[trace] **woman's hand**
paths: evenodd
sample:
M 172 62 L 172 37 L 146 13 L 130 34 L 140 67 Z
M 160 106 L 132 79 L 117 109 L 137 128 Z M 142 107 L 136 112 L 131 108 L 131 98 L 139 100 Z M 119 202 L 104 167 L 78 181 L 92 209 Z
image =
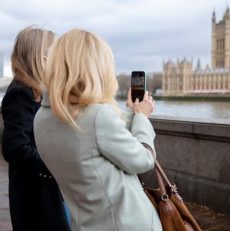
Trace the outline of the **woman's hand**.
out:
M 136 99 L 135 103 L 133 103 L 133 109 L 135 113 L 142 113 L 148 117 L 151 115 L 154 110 L 154 102 L 151 96 L 150 97 L 147 90 L 144 95 L 144 97 L 142 101 L 140 102 L 139 103 L 139 99 Z
M 126 102 L 126 106 L 132 109 L 133 109 L 133 106 L 134 104 L 132 100 L 131 92 L 131 88 L 129 88 L 127 101 Z

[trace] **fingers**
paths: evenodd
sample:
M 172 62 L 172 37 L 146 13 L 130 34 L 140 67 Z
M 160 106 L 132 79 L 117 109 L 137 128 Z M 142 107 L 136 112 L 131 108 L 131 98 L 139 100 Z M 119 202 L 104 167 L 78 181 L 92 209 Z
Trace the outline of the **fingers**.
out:
M 139 104 L 139 98 L 136 98 L 135 102 L 134 102 L 136 106 Z
M 131 99 L 131 88 L 129 88 L 128 93 L 128 99 Z
M 135 101 L 133 104 L 133 108 L 135 113 L 138 113 L 139 111 L 139 106 L 138 108 L 139 104 L 139 100 L 137 97 Z
M 154 102 L 153 101 L 153 99 L 151 95 L 150 96 L 147 90 L 144 95 L 143 100 L 148 101 Z
M 153 100 L 152 96 L 148 96 L 148 98 L 150 101 L 154 101 Z
M 126 106 L 132 108 L 133 108 L 133 105 L 131 93 L 131 88 L 129 88 L 127 97 Z
M 146 91 L 143 98 L 144 100 L 148 100 L 148 91 Z
M 129 88 L 128 93 L 128 101 L 131 102 L 132 100 L 131 92 L 131 88 Z

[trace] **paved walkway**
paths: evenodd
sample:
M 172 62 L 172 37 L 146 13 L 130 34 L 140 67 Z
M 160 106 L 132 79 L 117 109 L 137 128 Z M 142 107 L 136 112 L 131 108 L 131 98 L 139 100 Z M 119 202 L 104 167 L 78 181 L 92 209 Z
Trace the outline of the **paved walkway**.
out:
M 187 203 L 188 206 L 190 210 L 203 230 L 204 231 L 230 231 L 230 217 L 228 217 L 222 214 L 215 213 L 207 207 L 198 205 L 197 204 Z M 7 168 L 7 164 L 0 158 L 0 231 L 12 231 L 12 227 L 10 221 L 9 211 L 8 196 L 8 185 Z
M 11 223 L 10 220 L 9 212 L 8 193 L 8 180 L 7 165 L 0 159 L 0 231 L 11 231 L 12 229 Z

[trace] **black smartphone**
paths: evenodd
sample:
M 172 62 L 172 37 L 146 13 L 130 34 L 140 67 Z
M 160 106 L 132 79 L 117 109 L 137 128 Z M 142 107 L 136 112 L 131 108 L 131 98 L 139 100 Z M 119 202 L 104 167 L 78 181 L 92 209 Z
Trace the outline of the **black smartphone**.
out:
M 142 101 L 145 93 L 146 91 L 146 83 L 145 72 L 143 71 L 133 71 L 131 75 L 131 90 L 132 100 L 134 103 L 137 97 L 140 100 L 138 101 Z

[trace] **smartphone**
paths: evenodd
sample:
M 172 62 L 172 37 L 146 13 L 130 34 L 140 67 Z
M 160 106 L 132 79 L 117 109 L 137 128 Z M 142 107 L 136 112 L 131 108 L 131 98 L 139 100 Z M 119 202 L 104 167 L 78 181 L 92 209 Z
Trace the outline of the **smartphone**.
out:
M 143 71 L 133 71 L 131 75 L 131 90 L 132 100 L 134 103 L 137 97 L 140 100 L 138 101 L 142 101 L 145 93 L 146 91 L 146 83 L 145 72 Z

